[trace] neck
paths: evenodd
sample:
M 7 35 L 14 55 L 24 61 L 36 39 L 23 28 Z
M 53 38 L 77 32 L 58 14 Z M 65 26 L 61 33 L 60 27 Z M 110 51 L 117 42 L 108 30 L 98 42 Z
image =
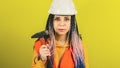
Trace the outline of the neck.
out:
M 55 39 L 58 41 L 66 41 L 66 35 L 55 35 Z

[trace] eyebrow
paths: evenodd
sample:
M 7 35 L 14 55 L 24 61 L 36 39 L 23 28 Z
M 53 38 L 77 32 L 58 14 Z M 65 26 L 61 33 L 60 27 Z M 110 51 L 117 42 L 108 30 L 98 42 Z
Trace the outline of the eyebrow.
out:
M 70 18 L 67 16 L 65 16 L 65 18 Z

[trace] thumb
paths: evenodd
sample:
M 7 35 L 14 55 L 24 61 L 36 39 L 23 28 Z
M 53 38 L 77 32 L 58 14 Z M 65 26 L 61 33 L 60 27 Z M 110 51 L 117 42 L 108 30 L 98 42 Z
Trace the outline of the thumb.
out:
M 47 47 L 49 47 L 49 44 L 46 44 Z

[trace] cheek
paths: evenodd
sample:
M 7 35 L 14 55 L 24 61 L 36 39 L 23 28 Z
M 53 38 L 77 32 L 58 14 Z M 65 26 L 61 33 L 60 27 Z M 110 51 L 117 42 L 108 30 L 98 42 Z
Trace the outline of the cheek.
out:
M 55 31 L 57 27 L 57 26 L 56 22 L 53 22 L 53 27 Z
M 69 22 L 67 25 L 67 29 L 70 30 L 70 28 L 71 24 Z

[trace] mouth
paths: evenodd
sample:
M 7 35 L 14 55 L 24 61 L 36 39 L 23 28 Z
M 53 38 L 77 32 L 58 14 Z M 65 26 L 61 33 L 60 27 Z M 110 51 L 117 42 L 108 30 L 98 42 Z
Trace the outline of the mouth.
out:
M 66 30 L 64 29 L 57 29 L 61 32 L 64 32 Z

